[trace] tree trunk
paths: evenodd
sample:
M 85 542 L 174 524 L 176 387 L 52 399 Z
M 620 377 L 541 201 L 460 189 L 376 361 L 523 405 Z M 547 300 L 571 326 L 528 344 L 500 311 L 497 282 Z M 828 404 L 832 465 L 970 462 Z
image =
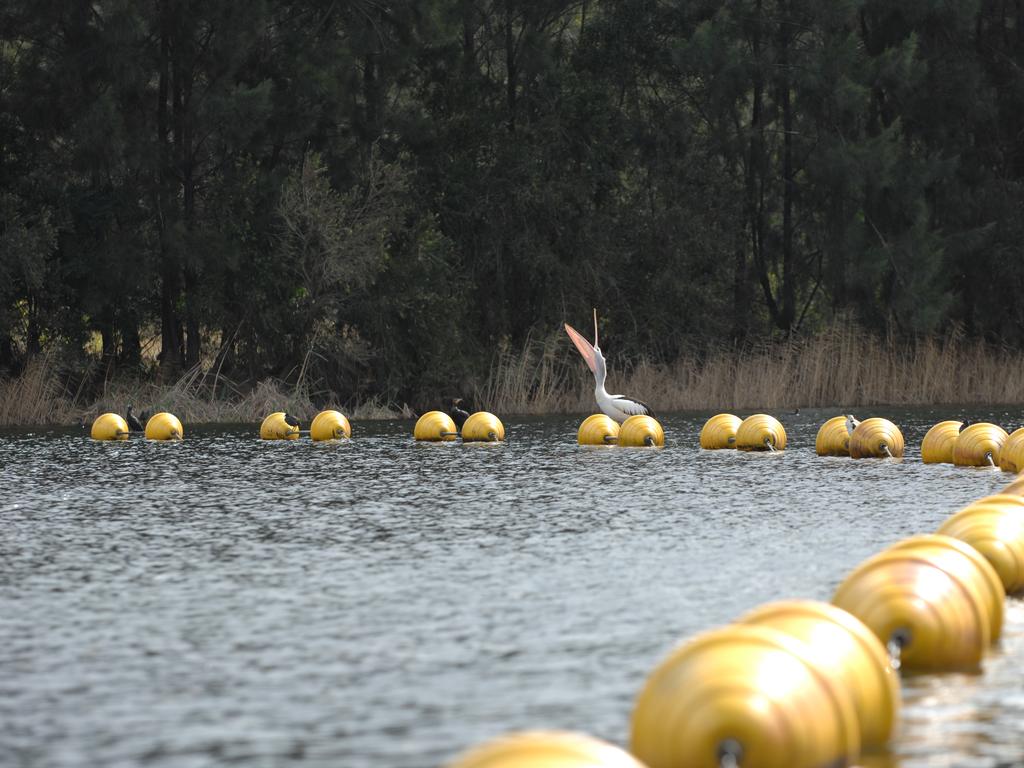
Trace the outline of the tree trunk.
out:
M 180 290 L 180 284 L 178 263 L 170 239 L 172 195 L 169 188 L 173 181 L 168 105 L 173 11 L 171 5 L 174 0 L 162 0 L 160 7 L 160 68 L 158 84 L 157 122 L 159 146 L 158 191 L 158 226 L 160 238 L 161 266 L 160 308 L 161 316 L 161 351 L 159 356 L 161 371 L 165 378 L 174 377 L 181 369 L 181 341 L 176 306 Z

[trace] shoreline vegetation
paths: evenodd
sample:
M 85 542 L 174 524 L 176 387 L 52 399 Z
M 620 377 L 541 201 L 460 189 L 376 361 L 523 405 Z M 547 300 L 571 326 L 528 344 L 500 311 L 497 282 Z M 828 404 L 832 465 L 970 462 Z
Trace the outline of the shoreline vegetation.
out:
M 744 349 L 721 348 L 685 355 L 672 364 L 656 364 L 643 359 L 627 362 L 611 359 L 609 389 L 641 398 L 658 413 L 706 410 L 738 411 L 791 409 L 795 407 L 862 407 L 871 405 L 1024 404 L 1024 352 L 972 341 L 955 332 L 943 338 L 929 337 L 910 342 L 878 337 L 849 327 L 835 327 L 811 337 L 764 343 Z M 377 399 L 361 402 L 342 402 L 312 384 L 266 379 L 244 388 L 198 365 L 170 385 L 151 380 L 118 380 L 101 382 L 96 396 L 86 396 L 88 388 L 71 374 L 62 374 L 53 352 L 35 356 L 18 376 L 0 380 L 0 427 L 87 425 L 105 410 L 123 413 L 130 402 L 139 412 L 171 411 L 186 424 L 223 423 L 258 423 L 272 411 L 285 410 L 307 423 L 320 409 L 337 408 L 354 420 L 411 418 L 430 409 L 446 409 L 447 401 L 414 404 Z M 595 412 L 591 375 L 559 333 L 540 339 L 528 339 L 520 349 L 498 353 L 485 380 L 461 394 L 477 410 L 490 410 L 501 417 Z

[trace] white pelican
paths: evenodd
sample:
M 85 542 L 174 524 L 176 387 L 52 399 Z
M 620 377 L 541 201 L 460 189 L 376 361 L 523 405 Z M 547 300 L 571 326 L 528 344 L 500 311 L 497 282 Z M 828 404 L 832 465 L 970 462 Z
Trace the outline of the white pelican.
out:
M 595 376 L 595 395 L 599 410 L 619 423 L 634 415 L 645 415 L 654 417 L 652 410 L 643 402 L 621 395 L 611 395 L 604 389 L 607 372 L 605 360 L 598 344 L 597 313 L 594 309 L 594 319 L 595 341 L 592 346 L 579 332 L 566 323 L 565 330 Z

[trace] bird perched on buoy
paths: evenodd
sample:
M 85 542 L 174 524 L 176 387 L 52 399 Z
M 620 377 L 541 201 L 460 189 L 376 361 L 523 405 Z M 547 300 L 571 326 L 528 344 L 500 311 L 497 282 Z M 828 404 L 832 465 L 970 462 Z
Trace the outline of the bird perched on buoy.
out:
M 145 432 L 145 426 L 139 418 L 134 415 L 133 410 L 133 405 L 129 403 L 126 414 L 125 419 L 130 432 Z
M 451 402 L 451 406 L 448 414 L 454 422 L 458 430 L 461 430 L 465 422 L 469 418 L 470 413 L 460 407 L 463 400 L 462 398 L 453 398 Z
M 595 376 L 595 397 L 599 408 L 604 414 L 621 423 L 632 416 L 639 415 L 654 417 L 653 411 L 645 403 L 623 395 L 611 395 L 604 389 L 607 372 L 606 363 L 598 343 L 597 313 L 594 308 L 594 320 L 595 340 L 593 346 L 578 332 L 568 324 L 564 324 L 565 330 Z

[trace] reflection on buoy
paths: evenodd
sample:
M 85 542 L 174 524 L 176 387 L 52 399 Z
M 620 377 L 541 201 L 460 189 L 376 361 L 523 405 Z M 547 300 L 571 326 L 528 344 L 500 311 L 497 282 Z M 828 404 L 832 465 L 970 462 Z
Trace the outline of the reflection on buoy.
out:
M 183 439 L 183 428 L 179 419 L 171 413 L 161 412 L 152 416 L 147 422 L 145 428 L 145 435 L 146 439 L 161 441 Z
M 310 425 L 310 436 L 313 441 L 326 441 L 351 437 L 351 426 L 346 416 L 337 410 L 323 410 L 316 415 Z
M 953 463 L 959 466 L 998 466 L 1000 449 L 1008 437 L 1007 433 L 999 426 L 989 423 L 982 422 L 969 425 L 961 432 L 954 445 L 953 452 Z
M 611 446 L 617 443 L 621 425 L 609 417 L 603 414 L 593 414 L 585 419 L 580 425 L 577 436 L 579 445 L 600 446 Z
M 723 413 L 713 416 L 707 420 L 700 433 L 700 447 L 707 450 L 726 449 L 734 449 L 736 445 L 736 433 L 743 420 L 732 414 Z
M 736 441 L 736 449 L 744 451 L 781 451 L 785 449 L 787 436 L 783 425 L 775 418 L 766 414 L 754 414 L 743 420 L 737 430 Z
M 983 654 L 991 642 L 990 623 L 986 603 L 976 583 L 963 583 L 921 554 L 911 551 L 887 550 L 864 561 L 847 576 L 835 593 L 832 603 L 851 613 L 867 625 L 885 645 L 898 655 L 901 668 L 910 671 L 978 671 Z
M 659 422 L 652 417 L 644 415 L 629 416 L 622 424 L 619 433 L 619 445 L 625 447 L 663 447 L 665 443 L 665 438 L 663 429 Z
M 847 416 L 837 416 L 829 419 L 820 427 L 816 437 L 815 447 L 817 456 L 849 456 L 850 433 L 847 428 Z
M 775 628 L 751 625 L 733 625 L 698 636 L 679 647 L 651 673 L 638 697 L 632 717 L 630 744 L 632 753 L 651 768 L 734 765 L 746 768 L 774 767 L 806 768 L 852 764 L 860 750 L 859 725 L 851 695 L 841 682 L 820 669 L 799 640 Z
M 903 456 L 905 445 L 903 435 L 896 425 L 885 419 L 876 417 L 867 419 L 859 423 L 850 437 L 850 456 L 855 459 L 866 458 L 899 458 Z
M 807 600 L 791 600 L 763 605 L 742 617 L 738 623 L 764 625 L 783 631 L 804 643 L 808 654 L 816 664 L 850 692 L 859 721 L 862 746 L 866 749 L 882 748 L 890 738 L 900 705 L 900 692 L 898 676 L 890 663 L 884 646 L 868 627 L 851 614 L 831 604 Z
M 1024 509 L 1008 504 L 1002 505 L 998 504 L 971 506 L 959 511 L 948 519 L 937 529 L 937 533 L 957 538 L 978 551 L 994 567 L 1007 594 L 1015 594 L 1024 590 Z
M 584 734 L 560 731 L 527 731 L 502 736 L 470 749 L 455 759 L 447 768 L 645 768 L 642 764 L 619 747 Z
M 953 463 L 953 449 L 959 435 L 962 422 L 949 420 L 937 423 L 926 433 L 921 445 L 921 454 L 922 462 L 927 464 L 938 463 Z
M 889 551 L 910 551 L 927 557 L 929 561 L 953 576 L 960 582 L 975 585 L 988 610 L 991 643 L 997 642 L 1001 636 L 1004 618 L 1004 605 L 1006 594 L 1001 580 L 991 564 L 977 550 L 954 537 L 936 534 L 915 536 L 901 541 L 891 547 Z
M 998 463 L 1001 470 L 1017 474 L 1024 468 L 1024 428 L 1020 428 L 1011 433 L 1003 444 L 999 451 L 999 456 Z
M 443 441 L 454 441 L 458 435 L 456 424 L 449 414 L 435 410 L 422 414 L 417 421 L 414 428 L 414 439 L 418 441 L 438 442 Z
M 482 410 L 471 415 L 464 424 L 461 431 L 463 442 L 502 442 L 505 437 L 505 431 L 502 422 L 493 414 Z
M 260 438 L 266 440 L 295 439 L 299 437 L 300 430 L 298 421 L 284 412 L 274 412 L 267 416 L 262 423 L 260 429 Z
M 114 440 L 127 440 L 129 436 L 129 429 L 127 423 L 119 414 L 113 413 L 104 413 L 95 419 L 92 425 L 90 434 L 92 439 L 105 441 Z

